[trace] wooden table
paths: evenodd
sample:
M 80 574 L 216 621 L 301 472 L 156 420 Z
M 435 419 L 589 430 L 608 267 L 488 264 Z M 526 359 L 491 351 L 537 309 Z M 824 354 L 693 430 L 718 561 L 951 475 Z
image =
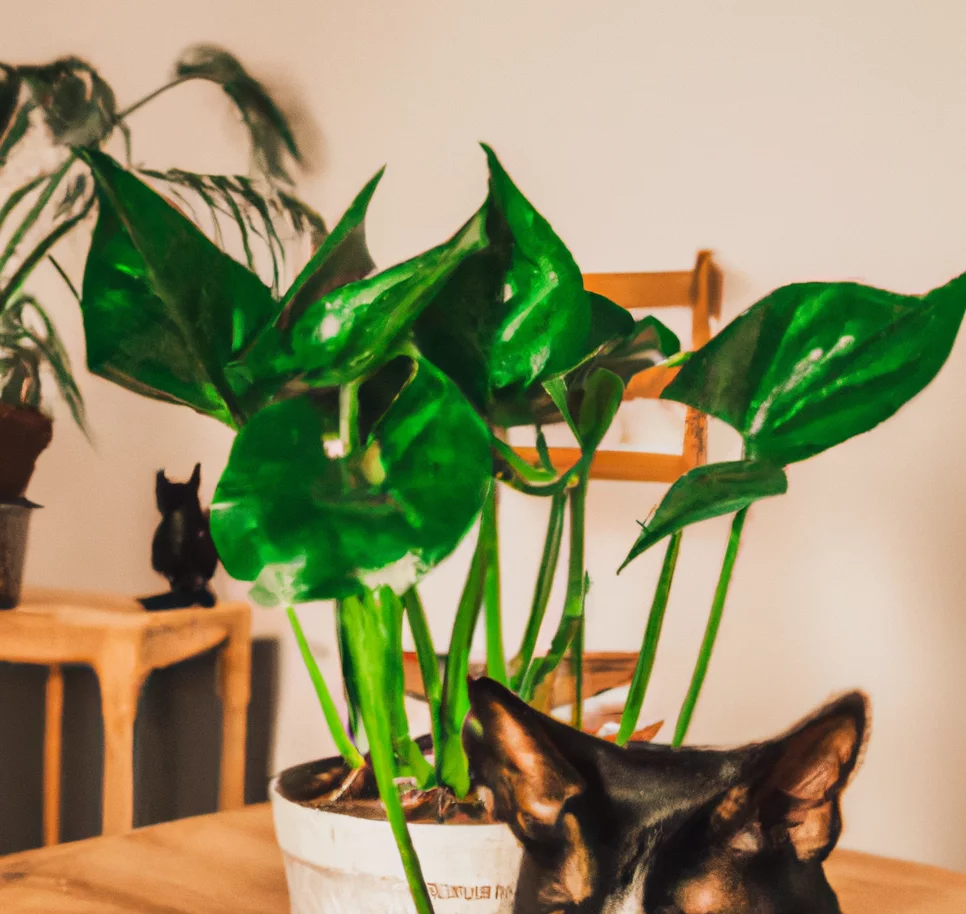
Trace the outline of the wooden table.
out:
M 245 603 L 220 603 L 211 608 L 192 608 L 149 613 L 134 599 L 111 595 L 28 588 L 16 610 L 0 611 L 0 661 L 49 666 L 46 699 L 44 767 L 44 844 L 56 844 L 59 838 L 63 688 L 62 663 L 91 665 L 99 681 L 104 729 L 104 773 L 102 831 L 105 835 L 119 834 L 133 827 L 133 747 L 139 692 L 150 672 L 187 659 L 220 645 L 219 688 L 223 705 L 223 729 L 219 807 L 226 810 L 241 807 L 244 801 L 246 718 L 250 694 L 251 639 L 250 634 L 250 607 Z
M 288 904 L 282 861 L 275 845 L 269 808 L 263 805 L 145 828 L 117 837 L 104 837 L 0 858 L 0 910 L 5 914 L 287 914 Z M 963 914 L 966 910 L 966 875 L 839 850 L 826 866 L 846 914 Z

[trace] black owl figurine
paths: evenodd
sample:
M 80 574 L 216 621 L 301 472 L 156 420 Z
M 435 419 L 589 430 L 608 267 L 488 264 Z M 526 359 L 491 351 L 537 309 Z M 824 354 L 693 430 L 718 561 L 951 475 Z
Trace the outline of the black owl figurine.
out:
M 158 471 L 156 481 L 156 500 L 162 519 L 155 532 L 152 544 L 152 567 L 169 581 L 170 593 L 140 599 L 141 604 L 149 611 L 197 606 L 212 607 L 216 601 L 208 584 L 216 569 L 218 558 L 210 533 L 209 512 L 202 509 L 198 496 L 201 467 L 198 463 L 187 483 L 170 482 L 163 471 Z

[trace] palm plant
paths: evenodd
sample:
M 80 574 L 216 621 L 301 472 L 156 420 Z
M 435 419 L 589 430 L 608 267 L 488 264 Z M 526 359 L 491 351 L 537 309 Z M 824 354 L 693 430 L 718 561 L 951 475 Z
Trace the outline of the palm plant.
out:
M 113 89 L 89 63 L 71 56 L 38 66 L 0 64 L 0 306 L 0 438 L 4 452 L 0 456 L 0 501 L 22 497 L 37 457 L 51 439 L 52 424 L 42 410 L 41 374 L 48 368 L 77 425 L 87 433 L 83 401 L 65 349 L 44 307 L 27 288 L 34 271 L 45 265 L 56 272 L 79 301 L 77 287 L 56 257 L 56 246 L 86 223 L 98 209 L 98 195 L 81 151 L 101 149 L 120 136 L 129 166 L 132 161 L 131 116 L 160 95 L 194 79 L 217 84 L 231 101 L 247 131 L 252 162 L 252 176 L 198 174 L 181 170 L 137 169 L 175 202 L 193 212 L 203 207 L 208 216 L 207 230 L 222 244 L 230 243 L 225 233 L 232 229 L 250 267 L 270 272 L 276 285 L 286 254 L 282 233 L 305 236 L 317 245 L 325 235 L 325 225 L 317 213 L 294 194 L 290 170 L 302 157 L 288 122 L 268 92 L 232 55 L 212 46 L 198 46 L 180 57 L 173 80 L 125 108 L 118 107 Z

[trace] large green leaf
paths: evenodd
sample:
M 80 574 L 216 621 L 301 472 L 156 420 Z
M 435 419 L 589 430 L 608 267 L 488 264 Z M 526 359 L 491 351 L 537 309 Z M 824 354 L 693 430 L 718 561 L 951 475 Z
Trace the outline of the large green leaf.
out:
M 408 332 L 414 320 L 462 261 L 485 246 L 484 213 L 479 210 L 449 241 L 414 258 L 368 278 L 346 283 L 340 281 L 352 264 L 358 264 L 364 241 L 352 241 L 374 185 L 372 181 L 324 244 L 322 254 L 303 273 L 287 296 L 286 306 L 300 301 L 304 289 L 311 285 L 321 293 L 321 298 L 292 310 L 285 310 L 277 323 L 262 336 L 237 369 L 247 372 L 266 398 L 285 385 L 305 387 L 333 387 L 355 379 L 376 368 L 395 344 Z
M 577 429 L 580 445 L 585 454 L 591 454 L 596 451 L 611 425 L 623 398 L 624 386 L 620 378 L 606 369 L 596 369 L 589 378 L 581 404 L 577 422 Z
M 680 343 L 676 335 L 656 318 L 649 316 L 635 322 L 631 313 L 598 293 L 589 293 L 591 304 L 591 331 L 586 341 L 583 361 L 559 379 L 565 382 L 569 408 L 572 415 L 578 415 L 589 379 L 598 369 L 603 368 L 617 375 L 626 385 L 637 373 L 653 366 L 680 351 Z M 524 388 L 513 387 L 500 390 L 492 401 L 489 412 L 493 424 L 503 427 L 526 425 L 547 425 L 565 421 L 558 407 L 548 394 L 543 382 L 536 382 Z
M 692 524 L 715 517 L 733 513 L 762 498 L 783 494 L 787 491 L 787 479 L 783 470 L 774 464 L 753 460 L 744 460 L 698 466 L 677 480 L 671 487 L 647 524 L 622 565 L 621 570 L 635 558 L 664 538 Z
M 489 245 L 475 256 L 467 259 L 446 283 L 417 324 L 417 338 L 424 353 L 454 378 L 480 408 L 486 409 L 497 390 L 513 387 L 525 388 L 536 381 L 566 372 L 584 359 L 591 326 L 591 304 L 579 270 L 568 249 L 510 179 L 491 149 L 485 146 L 490 172 L 489 194 L 484 207 Z
M 284 327 L 288 327 L 301 318 L 311 304 L 337 288 L 365 277 L 376 267 L 366 243 L 365 218 L 374 193 L 384 174 L 384 167 L 375 174 L 357 195 L 334 229 L 310 259 L 282 298 L 282 312 L 278 322 Z
M 147 396 L 184 404 L 236 427 L 240 422 L 238 390 L 232 390 L 225 368 L 277 314 L 277 305 L 269 291 L 254 274 L 219 249 L 199 229 L 150 188 L 101 152 L 82 152 L 97 182 L 100 210 L 85 270 L 82 299 L 88 362 L 91 371 Z
M 388 581 L 399 593 L 453 550 L 478 514 L 492 469 L 486 427 L 453 383 L 427 361 L 396 357 L 360 390 L 360 450 L 340 458 L 338 397 L 330 393 L 308 394 L 271 405 L 255 414 L 237 436 L 212 504 L 212 530 L 224 567 L 237 579 L 259 580 L 262 590 L 272 590 L 280 600 L 299 601 L 339 597 Z
M 684 403 L 725 420 L 744 436 L 747 455 L 782 464 L 802 460 L 868 430 L 895 413 L 934 378 L 949 355 L 966 308 L 966 274 L 923 296 L 905 296 L 853 283 L 807 283 L 782 287 L 751 307 L 690 358 L 662 396 Z

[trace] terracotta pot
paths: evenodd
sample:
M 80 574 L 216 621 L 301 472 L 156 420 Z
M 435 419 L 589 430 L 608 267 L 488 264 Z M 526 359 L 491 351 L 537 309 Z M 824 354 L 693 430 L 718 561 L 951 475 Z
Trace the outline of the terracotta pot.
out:
M 18 406 L 0 402 L 0 502 L 14 502 L 23 496 L 34 470 L 36 460 L 52 439 L 52 420 L 39 411 L 30 407 Z

